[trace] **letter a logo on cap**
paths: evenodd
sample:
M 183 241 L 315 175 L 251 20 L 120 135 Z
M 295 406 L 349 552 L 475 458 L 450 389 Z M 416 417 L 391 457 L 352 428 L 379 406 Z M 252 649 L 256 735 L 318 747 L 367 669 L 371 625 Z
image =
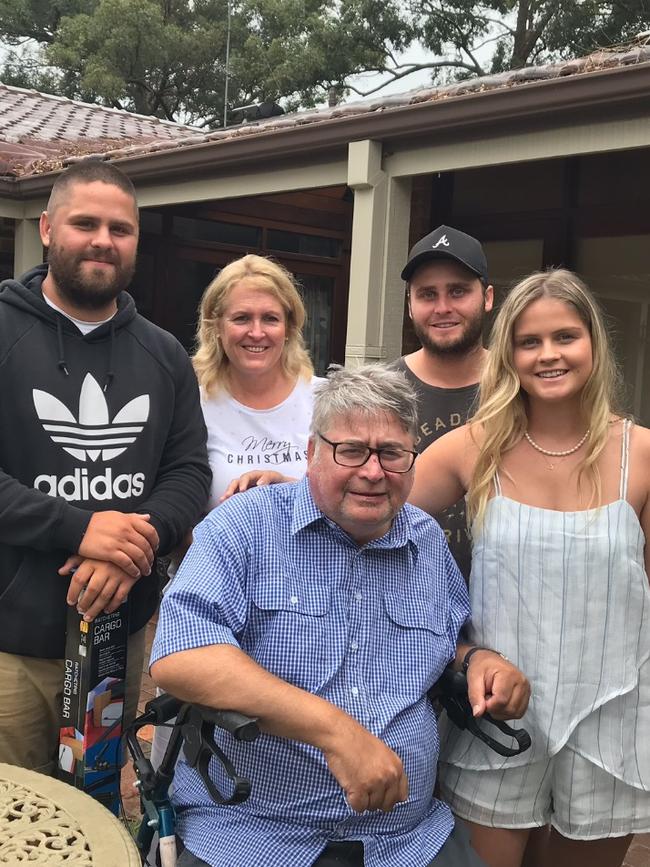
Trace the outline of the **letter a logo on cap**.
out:
M 451 246 L 450 245 L 446 235 L 444 233 L 436 243 L 432 245 L 432 249 L 436 249 L 441 245 L 447 247 Z

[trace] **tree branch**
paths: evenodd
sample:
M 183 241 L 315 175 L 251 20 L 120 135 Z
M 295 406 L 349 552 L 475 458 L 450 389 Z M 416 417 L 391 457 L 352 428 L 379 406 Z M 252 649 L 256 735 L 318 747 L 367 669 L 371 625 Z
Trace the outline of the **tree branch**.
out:
M 439 61 L 417 64 L 409 64 L 409 68 L 400 72 L 396 72 L 392 70 L 383 70 L 383 73 L 390 75 L 391 79 L 376 86 L 367 91 L 363 91 L 355 86 L 345 83 L 348 89 L 361 96 L 368 96 L 382 89 L 393 82 L 406 77 L 414 72 L 427 69 L 434 69 L 447 67 L 465 69 L 471 72 L 476 72 L 475 67 L 461 61 L 452 60 L 448 61 Z
M 466 68 L 478 75 L 482 75 L 485 71 L 474 55 L 474 51 L 478 50 L 470 47 L 469 42 L 468 35 L 460 25 L 456 16 L 447 14 L 443 11 L 439 13 L 439 17 L 446 21 L 448 26 L 452 28 L 457 34 L 455 41 L 454 39 L 455 46 L 460 53 L 465 52 L 472 62 L 472 66 Z
M 495 26 L 499 26 L 503 28 L 504 33 L 514 36 L 515 34 L 515 29 L 510 26 L 503 20 L 486 17 L 485 20 L 488 24 Z

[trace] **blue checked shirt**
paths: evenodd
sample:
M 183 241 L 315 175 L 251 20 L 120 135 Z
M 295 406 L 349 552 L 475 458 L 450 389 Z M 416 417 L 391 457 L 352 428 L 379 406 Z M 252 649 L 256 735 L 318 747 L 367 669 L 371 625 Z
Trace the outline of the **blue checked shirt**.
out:
M 252 795 L 244 804 L 223 808 L 212 803 L 197 773 L 183 762 L 177 769 L 174 794 L 179 833 L 192 853 L 219 867 L 310 867 L 330 840 L 361 840 L 367 867 L 427 867 L 454 828 L 450 809 L 432 796 L 439 746 L 436 717 L 425 695 L 454 655 L 458 632 L 470 612 L 466 588 L 437 523 L 415 507 L 404 505 L 386 536 L 360 547 L 316 507 L 306 479 L 299 483 L 259 488 L 232 498 L 212 512 L 195 530 L 194 541 L 162 605 L 151 662 L 180 651 L 215 644 L 237 645 L 270 672 L 339 706 L 392 748 L 402 760 L 410 785 L 409 799 L 389 812 L 354 813 L 318 748 L 263 733 L 253 744 L 239 744 L 222 732 L 216 736 L 240 773 L 252 781 Z M 215 770 L 215 782 L 228 788 Z

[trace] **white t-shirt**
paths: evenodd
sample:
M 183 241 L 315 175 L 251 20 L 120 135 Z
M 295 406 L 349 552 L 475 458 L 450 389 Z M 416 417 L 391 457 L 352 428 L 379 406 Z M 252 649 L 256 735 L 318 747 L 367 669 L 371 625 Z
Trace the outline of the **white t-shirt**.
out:
M 300 378 L 290 395 L 280 404 L 268 409 L 253 409 L 238 402 L 229 393 L 222 389 L 213 397 L 201 401 L 208 434 L 208 456 L 213 475 L 209 508 L 217 506 L 221 497 L 231 480 L 253 469 L 274 470 L 296 478 L 302 477 L 306 470 L 307 445 L 313 405 L 313 388 L 321 379 L 313 376 L 310 382 Z
M 74 323 L 84 336 L 90 333 L 98 327 L 114 318 L 115 313 L 106 319 L 98 321 L 87 321 L 76 319 L 52 301 L 51 301 L 49 297 L 43 293 L 43 299 L 49 306 L 57 311 Z

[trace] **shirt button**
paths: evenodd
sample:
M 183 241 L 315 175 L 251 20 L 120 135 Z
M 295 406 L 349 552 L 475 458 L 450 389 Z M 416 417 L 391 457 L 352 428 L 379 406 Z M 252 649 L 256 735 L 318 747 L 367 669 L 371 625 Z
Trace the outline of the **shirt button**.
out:
M 356 697 L 359 693 L 359 689 L 355 686 L 351 688 L 351 694 Z
M 296 605 L 298 602 L 299 601 L 297 596 L 293 595 L 290 598 L 290 602 L 292 605 Z
M 355 599 L 359 602 L 362 598 L 362 594 L 360 591 L 356 591 L 354 595 Z
M 356 642 L 352 642 L 351 645 L 351 649 L 355 651 L 358 649 L 358 643 Z

